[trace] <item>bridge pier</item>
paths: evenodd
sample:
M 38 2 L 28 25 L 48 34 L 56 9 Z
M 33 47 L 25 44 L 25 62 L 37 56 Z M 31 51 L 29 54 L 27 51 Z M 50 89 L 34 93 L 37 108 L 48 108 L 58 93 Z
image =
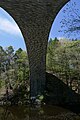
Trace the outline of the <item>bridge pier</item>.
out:
M 56 16 L 59 11 L 69 0 L 0 0 L 0 6 L 5 10 L 12 16 L 19 26 L 23 35 L 27 48 L 29 60 L 30 70 L 30 79 L 31 93 L 31 97 L 33 96 L 37 96 L 38 94 L 42 94 L 44 93 L 46 77 L 45 78 L 46 66 L 46 57 L 47 45 L 49 33 L 53 22 Z

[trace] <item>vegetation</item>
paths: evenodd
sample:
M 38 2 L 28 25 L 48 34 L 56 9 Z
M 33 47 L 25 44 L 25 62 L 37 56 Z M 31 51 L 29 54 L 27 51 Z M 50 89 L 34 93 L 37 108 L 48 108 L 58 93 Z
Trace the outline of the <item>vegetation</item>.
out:
M 75 1 L 72 2 L 71 0 L 66 6 L 63 11 L 63 19 L 61 19 L 60 25 L 61 23 L 61 28 L 60 32 L 63 32 L 65 36 L 69 37 L 74 36 L 79 37 L 80 29 L 80 12 L 79 8 L 80 2 L 77 3 L 77 1 L 73 2 Z
M 16 51 L 15 52 L 12 46 L 10 46 L 5 49 L 2 49 L 4 48 L 0 46 L 0 96 L 2 93 L 6 94 L 7 99 L 9 99 L 8 96 L 14 96 L 17 102 L 18 101 L 24 101 L 24 100 L 29 98 L 30 85 L 29 84 L 29 65 L 27 52 L 23 50 L 20 48 Z M 58 40 L 57 38 L 53 39 L 50 39 L 48 43 L 47 55 L 46 60 L 46 68 L 47 72 L 51 73 L 58 77 L 60 79 L 72 89 L 76 91 L 78 93 L 80 93 L 79 87 L 80 85 L 80 41 L 76 39 L 69 40 L 65 39 Z M 41 99 L 44 97 L 42 96 L 37 97 L 40 99 Z
M 26 51 L 24 51 L 20 48 L 16 51 L 15 52 L 12 46 L 7 47 L 7 48 L 5 51 L 0 45 L 0 90 L 1 88 L 0 92 L 6 94 L 7 94 L 7 96 L 15 93 L 16 94 L 19 96 L 20 95 L 22 97 L 28 97 L 29 87 L 29 70 L 28 57 Z
M 77 92 L 79 92 L 80 75 L 80 41 L 76 39 L 77 40 L 70 40 L 64 39 L 58 40 L 56 37 L 53 41 L 53 39 L 50 39 L 48 46 L 47 54 L 46 63 L 47 71 L 55 75 L 62 80 L 69 86 Z

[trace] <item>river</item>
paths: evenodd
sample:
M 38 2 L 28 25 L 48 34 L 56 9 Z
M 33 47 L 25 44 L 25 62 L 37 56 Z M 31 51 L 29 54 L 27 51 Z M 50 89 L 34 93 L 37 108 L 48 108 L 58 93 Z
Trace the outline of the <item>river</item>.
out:
M 0 107 L 0 120 L 80 120 L 80 118 L 79 114 L 77 114 L 73 112 L 70 111 L 70 110 L 62 108 L 63 107 L 51 106 L 45 106 L 47 105 L 40 107 L 34 107 L 20 106 L 4 107 Z

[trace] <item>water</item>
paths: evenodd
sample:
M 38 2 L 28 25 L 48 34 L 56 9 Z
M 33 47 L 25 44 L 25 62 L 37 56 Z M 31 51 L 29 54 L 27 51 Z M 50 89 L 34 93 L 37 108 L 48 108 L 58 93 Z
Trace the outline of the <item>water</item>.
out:
M 80 118 L 79 114 L 74 113 L 70 111 L 70 110 L 55 106 L 51 106 L 35 107 L 19 106 L 14 106 L 12 107 L 0 107 L 0 120 L 80 120 Z

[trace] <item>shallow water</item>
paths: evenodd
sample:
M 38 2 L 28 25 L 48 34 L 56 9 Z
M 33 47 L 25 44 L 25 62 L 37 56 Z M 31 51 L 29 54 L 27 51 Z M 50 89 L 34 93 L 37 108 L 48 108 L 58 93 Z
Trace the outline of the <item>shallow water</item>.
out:
M 79 115 L 72 112 L 70 110 L 55 106 L 49 106 L 35 107 L 19 106 L 15 106 L 11 107 L 0 107 L 0 120 L 80 120 L 80 119 Z

